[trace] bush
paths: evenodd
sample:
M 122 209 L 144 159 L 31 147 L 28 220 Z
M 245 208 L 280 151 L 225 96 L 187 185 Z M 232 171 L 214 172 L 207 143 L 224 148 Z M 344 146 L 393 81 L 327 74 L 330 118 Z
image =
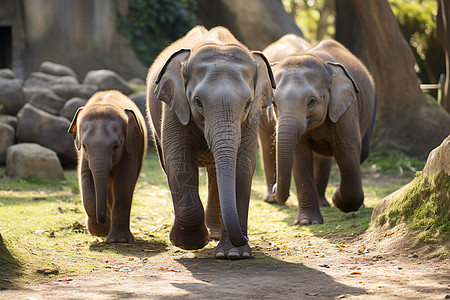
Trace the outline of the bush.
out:
M 129 0 L 128 12 L 124 15 L 118 15 L 118 23 L 119 31 L 128 41 L 142 62 L 148 65 L 150 65 L 159 53 L 172 42 L 184 35 L 194 26 L 200 24 L 194 13 L 197 6 L 196 0 L 154 0 L 150 1 L 144 0 Z

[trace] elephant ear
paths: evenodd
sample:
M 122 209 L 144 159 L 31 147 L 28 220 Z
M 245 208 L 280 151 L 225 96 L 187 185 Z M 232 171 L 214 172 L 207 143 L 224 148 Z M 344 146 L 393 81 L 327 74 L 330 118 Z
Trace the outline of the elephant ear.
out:
M 271 67 L 269 62 L 262 52 L 258 51 L 252 51 L 254 57 L 257 65 L 257 72 L 255 78 L 255 98 L 249 112 L 248 120 L 250 124 L 254 124 L 258 122 L 259 118 L 262 113 L 262 109 L 270 106 L 273 100 L 273 91 L 276 87 L 275 79 L 274 79 Z
M 143 134 L 143 130 L 140 125 L 137 117 L 134 110 L 130 109 L 125 109 L 125 113 L 128 115 L 127 130 L 125 140 L 125 148 L 128 153 L 131 153 L 134 148 L 135 147 L 138 140 L 139 136 Z
M 172 54 L 170 58 L 165 63 L 158 75 L 155 81 L 156 85 L 155 93 L 157 94 L 157 99 L 164 102 L 171 107 L 171 108 L 176 114 L 183 125 L 189 124 L 190 112 L 188 101 L 185 93 L 184 80 L 182 74 L 182 66 L 184 61 L 189 57 L 191 50 L 189 49 L 181 49 Z
M 77 133 L 77 120 L 79 113 L 85 108 L 80 106 L 74 115 L 73 119 L 69 127 L 68 132 L 71 133 L 74 140 L 75 145 L 78 151 L 79 150 L 81 149 L 81 143 L 80 138 Z
M 347 110 L 353 103 L 357 101 L 357 94 L 360 91 L 355 79 L 349 70 L 342 64 L 334 62 L 326 62 L 328 68 L 331 74 L 331 87 L 329 109 L 329 116 L 332 122 L 336 123 L 338 120 Z

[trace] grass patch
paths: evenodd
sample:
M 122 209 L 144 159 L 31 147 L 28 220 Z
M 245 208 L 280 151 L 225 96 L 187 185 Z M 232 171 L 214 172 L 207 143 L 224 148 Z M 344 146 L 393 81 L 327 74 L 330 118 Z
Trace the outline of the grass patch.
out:
M 407 156 L 403 153 L 381 154 L 376 153 L 370 156 L 369 156 L 367 160 L 362 164 L 362 168 L 368 169 L 370 168 L 375 169 L 379 172 L 384 174 L 395 175 L 402 175 L 408 172 L 414 174 L 418 171 L 421 171 L 424 167 L 425 161 L 412 157 Z
M 165 175 L 160 166 L 156 153 L 152 149 L 145 160 L 144 166 L 136 187 L 131 214 L 131 230 L 137 242 L 129 245 L 105 245 L 104 239 L 91 236 L 85 229 L 85 214 L 81 203 L 75 171 L 66 171 L 64 180 L 45 180 L 38 178 L 30 178 L 26 180 L 0 180 L 0 233 L 3 239 L 0 243 L 0 288 L 47 280 L 56 275 L 45 275 L 37 271 L 44 269 L 53 270 L 61 276 L 69 276 L 88 273 L 94 270 L 105 270 L 108 266 L 108 262 L 115 259 L 154 259 L 160 261 L 173 259 L 172 252 L 178 249 L 171 245 L 168 237 L 173 217 L 173 207 Z M 263 175 L 259 163 L 253 181 L 249 215 L 249 236 L 251 246 L 256 248 L 263 243 L 269 242 L 281 244 L 292 238 L 303 236 L 317 236 L 327 238 L 346 236 L 363 232 L 368 228 L 372 210 L 383 197 L 402 186 L 405 182 L 388 180 L 384 183 L 369 183 L 363 186 L 366 196 L 365 207 L 354 213 L 343 213 L 333 207 L 321 209 L 325 221 L 324 225 L 301 227 L 291 225 L 298 211 L 294 185 L 291 185 L 291 196 L 285 205 L 268 204 L 261 199 L 265 189 Z M 339 178 L 337 167 L 334 165 L 327 193 L 328 200 L 338 186 Z M 185 252 L 200 257 L 212 257 L 216 242 L 211 242 L 203 250 L 196 253 Z M 205 171 L 200 169 L 200 197 L 206 199 L 207 192 Z M 0 176 L 4 176 L 4 169 L 0 169 Z
M 450 201 L 447 200 L 450 198 L 450 176 L 442 171 L 430 178 L 422 176 L 420 171 L 408 187 L 395 199 L 394 199 L 386 211 L 377 218 L 374 225 L 379 227 L 387 224 L 392 227 L 402 223 L 406 224 L 410 228 L 418 232 L 417 244 L 442 242 L 446 242 L 450 241 Z

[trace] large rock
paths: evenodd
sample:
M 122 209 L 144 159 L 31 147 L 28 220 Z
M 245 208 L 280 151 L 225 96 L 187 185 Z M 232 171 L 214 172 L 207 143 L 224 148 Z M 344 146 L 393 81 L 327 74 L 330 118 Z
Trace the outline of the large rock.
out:
M 76 97 L 87 99 L 89 99 L 92 95 L 98 91 L 100 91 L 98 87 L 94 85 L 80 84 L 54 84 L 50 87 L 56 94 L 65 99 L 70 99 Z
M 52 114 L 57 115 L 59 114 L 59 112 L 64 105 L 66 101 L 64 98 L 60 97 L 52 90 L 48 88 L 44 88 L 42 89 L 38 89 L 29 100 L 29 103 L 38 108 Z
M 41 64 L 40 69 L 41 72 L 57 76 L 70 76 L 76 78 L 77 78 L 76 73 L 69 67 L 64 65 L 51 62 L 47 61 L 46 61 Z
M 78 109 L 86 104 L 88 100 L 80 98 L 72 98 L 66 102 L 64 106 L 61 110 L 59 114 L 60 114 L 60 116 L 64 117 L 70 121 L 72 121 L 73 117 Z
M 1 122 L 0 123 L 0 165 L 5 165 L 6 161 L 6 154 L 9 147 L 14 144 L 15 138 L 15 131 L 13 127 L 8 124 Z
M 0 101 L 1 111 L 3 114 L 7 114 L 16 115 L 19 110 L 25 105 L 26 101 L 25 95 L 23 91 L 22 86 L 19 80 L 15 79 L 10 79 L 0 78 Z
M 429 155 L 425 166 L 423 171 L 423 175 L 428 176 L 432 176 L 439 172 L 439 171 L 443 171 L 449 175 L 450 175 L 450 134 L 441 144 L 440 146 L 431 151 Z
M 103 70 L 95 70 L 88 72 L 84 80 L 84 84 L 96 85 L 101 90 L 118 90 L 127 95 L 131 94 L 131 89 L 123 78 L 113 71 L 109 70 Z
M 56 76 L 40 72 L 34 72 L 30 74 L 30 76 L 25 80 L 24 85 L 24 87 L 29 88 L 35 88 L 46 87 L 46 88 L 50 87 L 51 82 L 57 79 L 58 77 Z
M 33 143 L 24 143 L 11 146 L 7 152 L 6 166 L 5 175 L 12 178 L 26 178 L 32 176 L 38 176 L 47 179 L 53 179 L 62 178 L 64 175 L 62 167 L 58 158 L 55 152 L 49 149 Z
M 37 143 L 43 146 L 51 149 L 56 152 L 61 162 L 64 167 L 72 167 L 76 166 L 76 154 L 71 135 L 67 131 L 70 125 L 70 121 L 63 117 L 50 114 L 35 107 L 30 104 L 26 104 L 20 111 L 18 115 L 18 121 L 16 133 L 16 138 L 18 143 L 24 143 L 28 142 Z
M 0 78 L 11 79 L 15 79 L 15 75 L 13 71 L 10 69 L 4 68 L 6 69 L 0 69 Z
M 17 126 L 17 117 L 12 115 L 2 114 L 0 114 L 0 122 L 1 122 L 11 125 L 15 130 Z

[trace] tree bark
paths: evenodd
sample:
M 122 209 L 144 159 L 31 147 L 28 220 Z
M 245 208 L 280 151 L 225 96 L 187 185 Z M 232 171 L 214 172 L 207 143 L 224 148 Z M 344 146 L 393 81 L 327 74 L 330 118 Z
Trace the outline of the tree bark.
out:
M 352 0 L 353 6 L 363 27 L 367 40 L 370 66 L 376 84 L 377 104 L 377 118 L 374 145 L 384 152 L 395 150 L 403 152 L 409 155 L 425 158 L 432 149 L 441 143 L 448 134 L 450 129 L 450 115 L 440 107 L 428 103 L 420 89 L 418 79 L 414 70 L 415 58 L 409 46 L 403 37 L 398 24 L 391 10 L 387 0 L 368 0 L 364 1 Z
M 291 15 L 286 12 L 280 0 L 198 0 L 198 10 L 197 15 L 203 24 L 209 29 L 215 26 L 223 26 L 228 28 L 235 36 L 239 41 L 243 43 L 252 50 L 262 50 L 268 45 L 288 33 L 293 33 L 303 38 L 303 32 L 299 29 Z
M 450 36 L 449 38 L 450 30 L 450 2 L 443 0 L 438 0 L 439 7 L 438 22 L 438 37 L 445 50 L 446 72 L 446 77 L 443 92 L 441 105 L 446 109 L 446 111 L 450 113 L 450 52 Z
M 364 31 L 353 7 L 350 0 L 335 0 L 336 13 L 335 32 L 335 39 L 346 47 L 368 67 L 369 65 L 367 43 Z

